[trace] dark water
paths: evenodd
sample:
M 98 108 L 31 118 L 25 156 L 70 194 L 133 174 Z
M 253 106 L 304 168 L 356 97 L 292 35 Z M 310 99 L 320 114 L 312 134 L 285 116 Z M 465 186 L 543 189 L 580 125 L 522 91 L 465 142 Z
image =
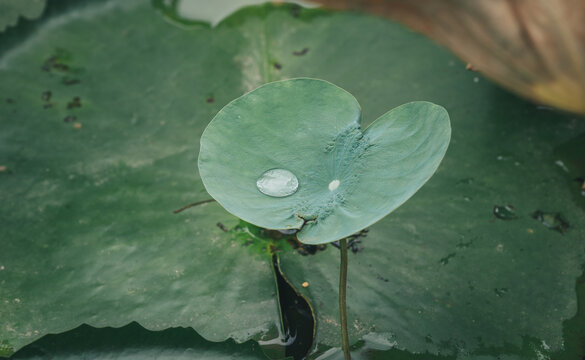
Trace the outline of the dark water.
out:
M 281 312 L 281 319 L 283 328 L 284 342 L 286 345 L 285 355 L 293 357 L 295 360 L 300 359 L 304 359 L 311 349 L 313 342 L 315 327 L 315 321 L 313 312 L 307 300 L 298 293 L 285 278 L 280 270 L 279 261 L 277 254 L 273 254 L 272 260 L 275 277 L 277 283 L 279 303 Z

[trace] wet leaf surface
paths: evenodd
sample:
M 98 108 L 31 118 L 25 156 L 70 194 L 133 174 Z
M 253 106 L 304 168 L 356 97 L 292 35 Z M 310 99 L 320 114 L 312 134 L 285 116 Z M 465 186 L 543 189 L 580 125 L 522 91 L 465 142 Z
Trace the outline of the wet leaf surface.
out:
M 213 202 L 173 214 L 173 210 L 208 198 L 196 171 L 198 137 L 212 117 L 229 101 L 270 80 L 304 76 L 326 79 L 353 93 L 362 106 L 365 126 L 389 109 L 413 100 L 424 100 L 443 105 L 451 116 L 453 132 L 450 148 L 437 174 L 404 206 L 371 228 L 356 254 L 350 254 L 348 299 L 353 344 L 363 338 L 412 353 L 475 355 L 483 349 L 525 358 L 522 348 L 538 346 L 558 350 L 563 342 L 578 354 L 580 344 L 574 329 L 563 333 L 563 322 L 580 324 L 574 285 L 584 261 L 585 216 L 578 202 L 579 187 L 558 164 L 554 151 L 585 131 L 582 120 L 540 109 L 498 89 L 423 37 L 379 18 L 286 6 L 245 8 L 212 29 L 205 26 L 185 29 L 170 24 L 146 1 L 80 2 L 23 31 L 19 42 L 0 39 L 0 217 L 2 221 L 0 263 L 0 348 L 4 356 L 46 334 L 68 331 L 84 323 L 94 326 L 121 326 L 134 321 L 149 329 L 189 326 L 210 341 L 268 339 L 277 336 L 280 322 L 270 258 L 219 228 L 218 221 L 230 230 L 239 222 Z M 337 308 L 338 250 L 331 246 L 305 257 L 291 250 L 281 251 L 281 266 L 291 283 L 308 298 L 317 313 L 317 354 L 338 345 Z M 530 216 L 537 210 L 563 214 L 570 226 L 564 234 L 548 229 Z M 493 206 L 513 203 L 518 219 L 503 222 L 493 216 Z M 66 108 L 78 96 L 81 107 Z M 293 53 L 309 47 L 302 57 Z

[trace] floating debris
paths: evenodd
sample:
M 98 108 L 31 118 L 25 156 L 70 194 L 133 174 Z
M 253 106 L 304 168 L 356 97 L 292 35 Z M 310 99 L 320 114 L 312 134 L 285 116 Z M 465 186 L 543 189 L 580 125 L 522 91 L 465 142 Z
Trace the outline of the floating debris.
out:
M 502 297 L 508 293 L 508 288 L 495 288 L 494 291 L 497 297 Z
M 69 78 L 65 77 L 62 79 L 62 83 L 67 86 L 78 84 L 82 81 L 81 80 L 76 78 Z
M 306 47 L 301 50 L 299 51 L 293 51 L 293 55 L 298 56 L 302 56 L 308 53 L 309 49 L 310 48 Z
M 451 259 L 455 257 L 456 255 L 456 253 L 451 253 L 446 256 L 440 259 L 439 262 L 443 265 L 447 265 Z
M 503 206 L 495 205 L 493 209 L 493 214 L 498 218 L 504 220 L 510 220 L 517 219 L 516 210 L 512 205 L 505 205 Z
M 347 247 L 355 254 L 363 250 L 365 246 L 360 246 L 357 244 L 361 244 L 363 238 L 367 237 L 367 234 L 370 230 L 366 228 L 357 233 L 351 235 L 346 238 L 347 240 Z M 334 246 L 339 249 L 340 249 L 340 242 L 338 241 L 337 241 L 330 243 Z
M 299 254 L 304 255 L 302 256 L 315 255 L 318 251 L 322 251 L 326 249 L 326 245 L 325 244 L 315 245 L 306 244 L 302 244 L 296 248 Z
M 70 101 L 67 105 L 67 109 L 79 108 L 82 106 L 81 103 L 80 97 L 74 97 L 72 101 Z
M 291 7 L 290 14 L 291 12 L 291 16 L 296 18 L 299 17 L 302 10 L 302 8 L 301 6 L 297 4 L 293 4 Z
M 66 50 L 62 49 L 56 49 L 55 53 L 45 60 L 41 68 L 44 72 L 50 72 L 53 70 L 57 70 L 62 72 L 66 72 L 70 70 L 70 66 L 65 63 L 70 61 L 71 56 Z
M 557 231 L 562 234 L 566 232 L 570 228 L 570 223 L 559 213 L 548 213 L 538 210 L 531 215 L 533 219 L 536 219 L 546 227 L 551 230 Z
M 229 230 L 225 225 L 220 222 L 219 222 L 215 225 L 223 231 L 226 232 L 230 231 Z
M 389 279 L 388 279 L 384 277 L 379 274 L 377 274 L 376 277 L 377 279 L 385 282 L 389 282 Z

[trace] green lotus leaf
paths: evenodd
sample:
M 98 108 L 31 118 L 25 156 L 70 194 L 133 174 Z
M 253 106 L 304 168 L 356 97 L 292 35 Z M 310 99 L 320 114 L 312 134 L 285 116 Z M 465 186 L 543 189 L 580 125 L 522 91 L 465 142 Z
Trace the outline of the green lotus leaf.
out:
M 334 241 L 350 235 L 374 223 L 398 207 L 416 192 L 435 172 L 446 151 L 450 137 L 449 116 L 444 108 L 428 102 L 410 102 L 384 114 L 364 131 L 360 128 L 361 110 L 356 99 L 343 89 L 323 80 L 300 78 L 266 84 L 229 103 L 214 118 L 202 135 L 199 165 L 201 177 L 208 192 L 228 211 L 249 222 L 269 229 L 299 229 L 297 236 L 303 243 L 318 244 Z

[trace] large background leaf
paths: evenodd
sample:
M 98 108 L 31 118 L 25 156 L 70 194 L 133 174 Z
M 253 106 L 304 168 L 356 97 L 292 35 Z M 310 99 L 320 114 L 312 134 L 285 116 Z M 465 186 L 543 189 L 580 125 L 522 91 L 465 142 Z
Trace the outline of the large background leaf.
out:
M 251 251 L 215 226 L 218 221 L 232 227 L 237 221 L 214 203 L 173 215 L 171 210 L 207 197 L 195 170 L 199 135 L 214 114 L 227 102 L 265 82 L 288 77 L 309 76 L 329 80 L 354 94 L 364 109 L 365 126 L 388 109 L 412 100 L 427 100 L 443 105 L 450 112 L 453 128 L 452 144 L 438 173 L 411 201 L 370 230 L 362 252 L 350 257 L 348 300 L 354 341 L 365 335 L 413 352 L 476 353 L 488 348 L 513 354 L 528 340 L 558 350 L 563 344 L 563 322 L 576 314 L 577 306 L 574 284 L 584 261 L 584 211 L 577 204 L 580 188 L 557 161 L 553 150 L 585 131 L 583 121 L 539 109 L 496 88 L 427 40 L 385 20 L 361 15 L 269 6 L 244 9 L 212 29 L 201 25 L 184 30 L 171 24 L 146 1 L 114 2 L 82 3 L 0 40 L 0 167 L 1 232 L 0 275 L 0 339 L 5 354 L 48 333 L 67 331 L 84 322 L 96 326 L 120 326 L 135 320 L 151 330 L 186 325 L 215 342 L 231 336 L 239 341 L 275 336 L 279 321 L 269 260 Z M 304 258 L 292 252 L 282 253 L 282 267 L 294 284 L 311 283 L 305 291 L 317 312 L 319 351 L 338 344 L 336 304 L 338 251 L 330 247 L 314 256 Z M 550 230 L 529 216 L 535 211 L 562 212 L 572 226 L 563 234 Z M 504 221 L 493 216 L 493 205 L 514 204 L 519 219 Z M 78 96 L 82 107 L 66 108 Z M 70 115 L 77 118 L 69 124 L 63 120 Z M 574 166 L 563 163 L 573 175 Z
M 229 44 L 240 36 L 231 26 L 215 32 L 202 27 L 195 34 L 170 25 L 146 1 L 89 3 L 69 13 L 49 19 L 18 47 L 4 53 L 1 62 L 1 163 L 7 168 L 2 174 L 2 226 L 0 339 L 15 349 L 47 333 L 69 330 L 83 322 L 96 326 L 120 326 L 135 320 L 150 329 L 162 329 L 172 326 L 192 326 L 208 339 L 217 341 L 232 337 L 241 341 L 275 332 L 279 323 L 270 259 L 245 255 L 215 223 L 235 224 L 235 219 L 214 203 L 190 211 L 188 216 L 172 214 L 174 209 L 207 197 L 196 171 L 198 137 L 209 120 L 224 102 L 241 93 L 241 72 L 232 62 L 238 48 L 229 49 Z M 74 97 L 80 97 L 81 108 L 67 109 Z M 53 94 L 47 102 L 41 98 L 46 90 Z M 77 118 L 69 124 L 63 120 L 69 115 Z M 45 110 L 45 102 L 55 104 Z M 207 102 L 213 95 L 217 102 Z M 48 63 L 49 71 L 41 70 Z

